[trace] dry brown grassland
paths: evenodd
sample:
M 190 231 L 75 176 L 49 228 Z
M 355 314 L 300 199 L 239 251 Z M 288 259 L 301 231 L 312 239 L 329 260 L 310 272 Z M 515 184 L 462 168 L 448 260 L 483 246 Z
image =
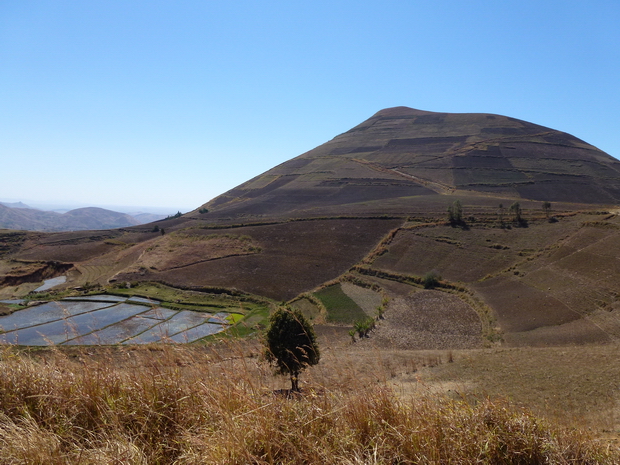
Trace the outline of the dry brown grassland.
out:
M 291 398 L 285 394 L 286 379 L 274 377 L 262 359 L 260 343 L 226 341 L 206 346 L 174 345 L 122 348 L 56 348 L 27 352 L 8 347 L 0 355 L 0 463 L 91 464 L 276 464 L 384 464 L 407 463 L 444 464 L 482 463 L 493 464 L 596 464 L 619 463 L 620 455 L 611 442 L 593 439 L 587 429 L 568 426 L 559 421 L 546 420 L 515 404 L 482 396 L 455 395 L 444 387 L 457 387 L 480 369 L 473 365 L 485 362 L 485 352 L 447 352 L 378 351 L 371 344 L 339 345 L 336 339 L 323 339 L 323 361 L 302 376 L 302 394 Z M 491 364 L 511 359 L 499 353 Z

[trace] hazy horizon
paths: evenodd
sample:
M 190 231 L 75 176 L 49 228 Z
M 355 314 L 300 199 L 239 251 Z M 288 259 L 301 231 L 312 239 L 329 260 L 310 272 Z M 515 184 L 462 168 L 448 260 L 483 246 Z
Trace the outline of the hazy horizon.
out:
M 0 198 L 0 203 L 16 203 L 21 202 L 29 207 L 45 211 L 68 211 L 81 208 L 94 207 L 101 208 L 122 213 L 149 213 L 161 215 L 171 215 L 175 214 L 179 211 L 185 213 L 193 210 L 197 207 L 183 209 L 179 208 L 175 209 L 171 208 L 152 206 L 111 205 L 101 204 L 70 203 L 42 202 L 31 199 L 27 201 L 22 199 Z

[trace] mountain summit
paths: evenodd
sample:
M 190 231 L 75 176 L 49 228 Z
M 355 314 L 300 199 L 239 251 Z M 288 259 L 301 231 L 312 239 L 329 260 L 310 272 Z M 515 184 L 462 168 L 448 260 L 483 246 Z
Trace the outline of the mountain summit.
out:
M 364 201 L 371 207 L 381 200 L 456 193 L 478 193 L 541 201 L 613 204 L 620 202 L 620 161 L 591 145 L 569 134 L 517 119 L 493 114 L 458 114 L 429 112 L 402 107 L 381 110 L 364 122 L 319 147 L 281 164 L 212 200 L 205 206 L 215 212 L 237 215 L 304 214 L 309 211 L 336 206 L 353 207 Z

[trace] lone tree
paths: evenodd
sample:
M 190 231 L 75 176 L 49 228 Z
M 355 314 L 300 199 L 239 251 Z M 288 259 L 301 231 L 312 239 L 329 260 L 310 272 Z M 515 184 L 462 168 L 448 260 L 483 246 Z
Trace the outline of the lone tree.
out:
M 520 224 L 523 223 L 522 212 L 522 210 L 519 203 L 515 202 L 510 206 L 510 210 L 513 214 L 513 220 L 516 224 Z
M 502 203 L 499 204 L 498 215 L 499 221 L 502 228 L 506 227 L 505 226 L 504 216 L 505 214 L 505 209 Z
M 314 331 L 311 325 L 299 310 L 281 307 L 270 318 L 270 326 L 267 332 L 265 343 L 266 347 L 265 356 L 270 363 L 275 366 L 277 374 L 290 375 L 291 385 L 291 391 L 295 392 L 299 391 L 298 377 L 301 372 L 308 367 L 317 364 L 320 359 L 320 354 Z
M 551 208 L 551 203 L 547 201 L 546 201 L 542 203 L 542 208 L 545 214 L 547 219 L 549 219 L 549 216 Z
M 452 205 L 448 207 L 448 219 L 451 225 L 454 226 L 463 224 L 463 210 L 461 202 L 457 199 Z

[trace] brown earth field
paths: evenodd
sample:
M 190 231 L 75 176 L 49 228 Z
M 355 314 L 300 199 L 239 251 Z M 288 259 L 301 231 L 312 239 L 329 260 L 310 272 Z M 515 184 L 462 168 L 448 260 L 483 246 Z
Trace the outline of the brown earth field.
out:
M 528 228 L 498 228 L 487 225 L 473 226 L 467 229 L 406 224 L 370 263 L 370 268 L 402 276 L 414 275 L 419 276 L 434 269 L 448 281 L 465 287 L 492 310 L 505 342 L 519 344 L 542 344 L 586 342 L 617 340 L 620 320 L 618 312 L 619 288 L 618 274 L 620 241 L 618 216 L 586 212 L 562 217 L 556 222 L 530 221 Z
M 497 206 L 492 206 L 493 199 L 484 197 L 476 204 L 466 204 L 480 197 L 462 197 L 466 227 L 453 227 L 446 223 L 441 204 L 430 203 L 425 210 L 414 210 L 421 200 L 412 198 L 410 215 L 379 217 L 322 217 L 288 221 L 210 223 L 192 216 L 157 223 L 165 234 L 140 227 L 120 230 L 28 235 L 3 261 L 4 280 L 13 279 L 13 285 L 1 288 L 2 297 L 20 296 L 34 288 L 18 281 L 39 263 L 61 263 L 65 270 L 72 265 L 65 288 L 96 283 L 105 287 L 127 282 L 158 281 L 172 286 L 197 289 L 228 288 L 284 302 L 352 275 L 369 283 L 374 282 L 390 300 L 385 310 L 386 320 L 393 311 L 420 324 L 408 330 L 416 337 L 384 336 L 377 330 L 376 339 L 399 340 L 398 348 L 465 348 L 480 345 L 536 346 L 611 342 L 620 339 L 620 258 L 620 219 L 614 211 L 596 206 L 584 211 L 582 204 L 561 210 L 553 205 L 554 222 L 550 222 L 535 202 L 523 202 L 527 228 L 500 222 Z M 456 307 L 440 300 L 414 305 L 409 294 L 420 289 L 421 277 L 432 270 L 442 277 L 437 291 L 457 296 L 479 320 L 479 339 L 469 330 L 462 334 L 446 332 L 442 325 L 449 322 Z M 329 316 L 330 309 L 317 308 L 308 314 Z M 345 334 L 355 321 L 343 319 L 341 323 Z M 444 340 L 439 346 L 430 341 Z
M 21 252 L 14 255 L 13 259 L 56 261 L 74 263 L 79 270 L 98 270 L 91 274 L 90 282 L 106 283 L 110 281 L 161 281 L 171 285 L 195 287 L 229 287 L 279 300 L 287 300 L 345 272 L 356 263 L 390 230 L 402 223 L 402 219 L 334 219 L 301 221 L 221 229 L 213 229 L 191 222 L 166 228 L 167 234 L 118 230 L 100 235 L 81 233 L 59 234 L 42 241 L 26 242 Z M 82 272 L 66 286 L 83 285 L 82 277 L 86 273 Z

